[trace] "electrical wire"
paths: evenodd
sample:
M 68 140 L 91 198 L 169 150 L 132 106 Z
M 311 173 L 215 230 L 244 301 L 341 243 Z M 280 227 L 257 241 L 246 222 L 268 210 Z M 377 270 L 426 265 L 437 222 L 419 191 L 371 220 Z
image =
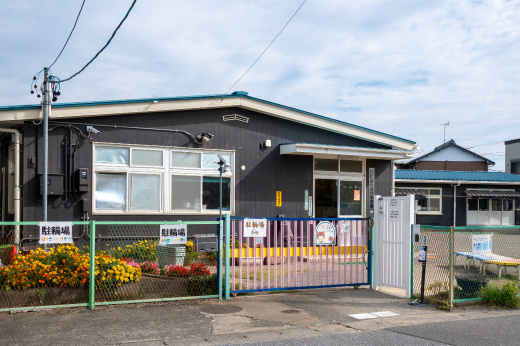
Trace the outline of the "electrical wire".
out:
M 61 55 L 65 48 L 75 28 L 81 13 L 86 0 L 83 0 L 83 2 L 80 9 L 73 27 L 63 47 L 58 55 L 54 61 L 49 67 L 49 69 L 54 65 Z
M 292 20 L 299 11 L 304 4 L 308 0 L 304 0 L 297 10 L 283 27 L 280 31 L 271 42 L 260 55 L 246 71 L 224 94 L 227 94 L 234 86 L 240 82 L 240 81 L 259 60 L 275 41 L 278 37 Z
M 119 24 L 112 34 L 110 38 L 103 48 L 99 51 L 96 54 L 86 65 L 77 72 L 68 78 L 65 79 L 60 81 L 59 83 L 71 80 L 73 78 L 79 74 L 97 58 L 104 50 L 110 43 L 119 29 L 127 18 L 134 6 L 137 0 L 134 0 L 132 4 L 127 12 L 125 16 Z

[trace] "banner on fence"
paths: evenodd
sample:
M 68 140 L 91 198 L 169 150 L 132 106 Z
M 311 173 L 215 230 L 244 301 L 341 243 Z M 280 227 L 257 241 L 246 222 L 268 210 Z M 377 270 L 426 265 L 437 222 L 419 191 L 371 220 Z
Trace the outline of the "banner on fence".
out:
M 485 234 L 481 235 L 472 235 L 472 252 L 475 253 L 492 253 L 492 234 Z
M 160 225 L 160 244 L 187 244 L 187 225 L 183 224 L 177 225 Z
M 244 227 L 243 231 L 244 237 L 266 237 L 266 230 L 267 220 L 265 219 L 245 219 L 244 222 Z
M 72 222 L 39 222 L 39 233 L 40 237 L 39 244 L 52 244 L 71 243 L 73 242 L 72 235 Z

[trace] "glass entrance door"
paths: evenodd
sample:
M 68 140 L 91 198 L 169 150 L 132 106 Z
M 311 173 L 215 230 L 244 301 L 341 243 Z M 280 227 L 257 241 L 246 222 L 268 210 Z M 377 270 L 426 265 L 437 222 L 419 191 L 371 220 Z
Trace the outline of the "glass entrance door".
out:
M 329 179 L 315 179 L 315 218 L 334 218 L 338 217 L 338 195 L 337 180 Z

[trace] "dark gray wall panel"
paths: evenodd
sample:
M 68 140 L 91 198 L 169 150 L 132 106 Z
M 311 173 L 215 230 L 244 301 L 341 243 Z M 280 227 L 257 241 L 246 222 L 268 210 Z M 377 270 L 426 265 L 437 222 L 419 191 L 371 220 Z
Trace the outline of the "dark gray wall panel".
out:
M 197 110 L 144 114 L 136 114 L 74 119 L 74 123 L 145 127 L 186 130 L 194 135 L 204 130 L 215 135 L 212 141 L 197 145 L 184 135 L 176 133 L 106 127 L 98 127 L 101 133 L 93 136 L 93 140 L 81 138 L 73 129 L 73 141 L 78 141 L 74 167 L 88 167 L 92 176 L 92 142 L 118 143 L 235 150 L 236 216 L 273 217 L 283 213 L 287 217 L 308 217 L 304 207 L 304 189 L 312 193 L 313 164 L 311 156 L 279 155 L 279 145 L 283 143 L 300 142 L 379 148 L 386 146 L 239 108 L 225 108 L 220 109 Z M 38 193 L 38 173 L 42 173 L 43 149 L 41 127 L 29 125 L 24 132 L 24 161 L 33 156 L 37 157 L 37 168 L 23 167 L 23 220 L 42 220 L 41 202 Z M 82 215 L 81 203 L 70 201 L 62 202 L 59 197 L 49 197 L 49 220 L 79 220 Z M 50 158 L 49 173 L 63 173 L 64 146 L 61 144 L 66 134 L 66 129 L 57 129 L 50 132 L 49 149 Z M 214 220 L 217 216 L 141 215 L 136 216 L 114 215 L 93 215 L 94 220 L 177 220 L 181 217 L 187 220 Z M 376 167 L 376 193 L 389 196 L 391 174 L 389 161 L 367 160 L 367 167 Z M 222 116 L 236 113 L 251 118 L 248 124 L 236 121 L 222 122 Z M 282 207 L 275 207 L 275 191 L 282 191 Z M 260 144 L 267 139 L 272 140 L 272 148 L 260 149 Z M 81 196 L 91 199 L 91 191 Z M 77 125 L 84 132 L 85 125 Z M 240 170 L 243 164 L 246 170 Z

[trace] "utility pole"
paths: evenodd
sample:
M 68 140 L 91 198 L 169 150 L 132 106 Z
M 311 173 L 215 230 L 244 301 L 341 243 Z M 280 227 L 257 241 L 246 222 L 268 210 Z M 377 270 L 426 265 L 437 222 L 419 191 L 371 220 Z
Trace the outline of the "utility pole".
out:
M 43 221 L 46 222 L 47 221 L 48 191 L 48 123 L 50 115 L 51 109 L 51 101 L 50 92 L 51 88 L 49 80 L 49 69 L 44 67 L 44 75 L 42 95 L 42 103 L 43 125 L 44 150 L 43 167 L 43 194 L 42 198 L 43 210 Z

